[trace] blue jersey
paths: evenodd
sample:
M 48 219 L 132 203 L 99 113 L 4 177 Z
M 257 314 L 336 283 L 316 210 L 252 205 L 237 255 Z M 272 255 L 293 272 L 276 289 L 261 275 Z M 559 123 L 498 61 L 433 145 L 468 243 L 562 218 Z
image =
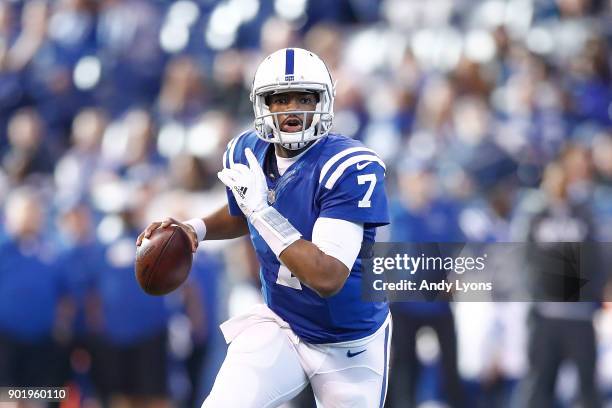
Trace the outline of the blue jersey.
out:
M 245 132 L 231 141 L 224 155 L 224 166 L 228 167 L 235 163 L 248 164 L 244 155 L 245 148 L 250 147 L 266 174 L 269 191 L 269 203 L 275 208 L 302 234 L 303 239 L 311 241 L 314 223 L 320 217 L 339 219 L 364 224 L 362 255 L 375 240 L 375 227 L 388 224 L 388 212 L 384 184 L 385 171 L 384 164 L 372 150 L 366 148 L 358 141 L 339 135 L 331 134 L 321 139 L 308 150 L 280 176 L 277 169 L 273 145 L 259 139 L 254 132 Z M 249 223 L 250 234 L 261 267 L 260 274 L 263 295 L 268 307 L 285 320 L 299 337 L 311 343 L 333 343 L 353 340 L 365 337 L 373 333 L 382 325 L 388 314 L 388 304 L 384 302 L 366 302 L 361 299 L 362 260 L 358 257 L 343 288 L 334 296 L 323 298 L 300 282 L 278 259 L 254 227 Z M 243 215 L 232 194 L 228 188 L 228 200 L 230 213 L 235 216 Z

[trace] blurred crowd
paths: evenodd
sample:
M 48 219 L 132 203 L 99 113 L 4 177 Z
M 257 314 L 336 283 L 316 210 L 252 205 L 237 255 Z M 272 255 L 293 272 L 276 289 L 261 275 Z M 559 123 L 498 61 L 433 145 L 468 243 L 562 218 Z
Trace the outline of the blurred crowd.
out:
M 387 165 L 392 225 L 379 232 L 378 240 L 519 242 L 612 241 L 612 0 L 273 0 L 5 0 L 0 2 L 0 301 L 0 385 L 71 385 L 71 398 L 86 405 L 199 406 L 210 387 L 226 350 L 216 325 L 259 299 L 256 261 L 247 240 L 201 244 L 189 281 L 180 291 L 163 298 L 144 296 L 133 277 L 134 238 L 150 221 L 171 216 L 181 219 L 203 216 L 225 203 L 225 192 L 216 177 L 227 141 L 252 125 L 253 113 L 248 96 L 254 71 L 262 57 L 282 47 L 299 46 L 316 52 L 328 65 L 337 84 L 334 131 L 360 140 L 378 152 Z M 553 399 L 567 407 L 580 400 L 586 408 L 612 404 L 612 309 L 600 304 L 401 304 L 394 305 L 395 337 L 388 407 L 412 407 L 425 402 L 460 407 L 553 406 Z M 312 407 L 308 394 L 293 405 Z

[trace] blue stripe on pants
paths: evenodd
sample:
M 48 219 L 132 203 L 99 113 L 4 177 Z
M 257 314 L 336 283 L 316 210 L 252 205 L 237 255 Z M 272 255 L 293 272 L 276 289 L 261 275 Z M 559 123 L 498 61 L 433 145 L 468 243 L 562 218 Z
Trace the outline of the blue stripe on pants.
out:
M 389 332 L 391 323 L 388 324 L 385 330 L 385 336 L 384 343 L 385 341 L 384 352 L 384 365 L 383 369 L 384 369 L 383 373 L 382 388 L 380 400 L 380 408 L 383 408 L 384 403 L 386 394 L 387 386 L 387 375 L 388 369 L 387 364 Z

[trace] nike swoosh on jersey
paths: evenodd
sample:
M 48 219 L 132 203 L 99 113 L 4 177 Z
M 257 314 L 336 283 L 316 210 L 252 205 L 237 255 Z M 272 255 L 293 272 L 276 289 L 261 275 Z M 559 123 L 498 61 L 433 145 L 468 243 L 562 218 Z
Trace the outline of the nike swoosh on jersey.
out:
M 368 162 L 360 163 L 359 162 L 356 166 L 357 170 L 361 170 L 373 162 L 369 161 Z
M 368 349 L 364 349 L 364 350 L 354 353 L 353 352 L 352 354 L 350 350 L 347 351 L 346 356 L 349 358 L 351 358 L 356 356 L 360 354 L 365 352 Z

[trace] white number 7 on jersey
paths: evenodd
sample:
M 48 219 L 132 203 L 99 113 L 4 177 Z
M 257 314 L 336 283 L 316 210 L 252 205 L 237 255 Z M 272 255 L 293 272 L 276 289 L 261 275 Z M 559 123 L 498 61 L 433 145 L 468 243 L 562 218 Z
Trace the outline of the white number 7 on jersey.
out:
M 372 195 L 374 188 L 377 179 L 375 174 L 365 174 L 357 176 L 357 181 L 359 185 L 362 185 L 369 181 L 370 184 L 362 200 L 358 201 L 358 208 L 367 208 L 371 207 L 371 203 L 370 199 Z

